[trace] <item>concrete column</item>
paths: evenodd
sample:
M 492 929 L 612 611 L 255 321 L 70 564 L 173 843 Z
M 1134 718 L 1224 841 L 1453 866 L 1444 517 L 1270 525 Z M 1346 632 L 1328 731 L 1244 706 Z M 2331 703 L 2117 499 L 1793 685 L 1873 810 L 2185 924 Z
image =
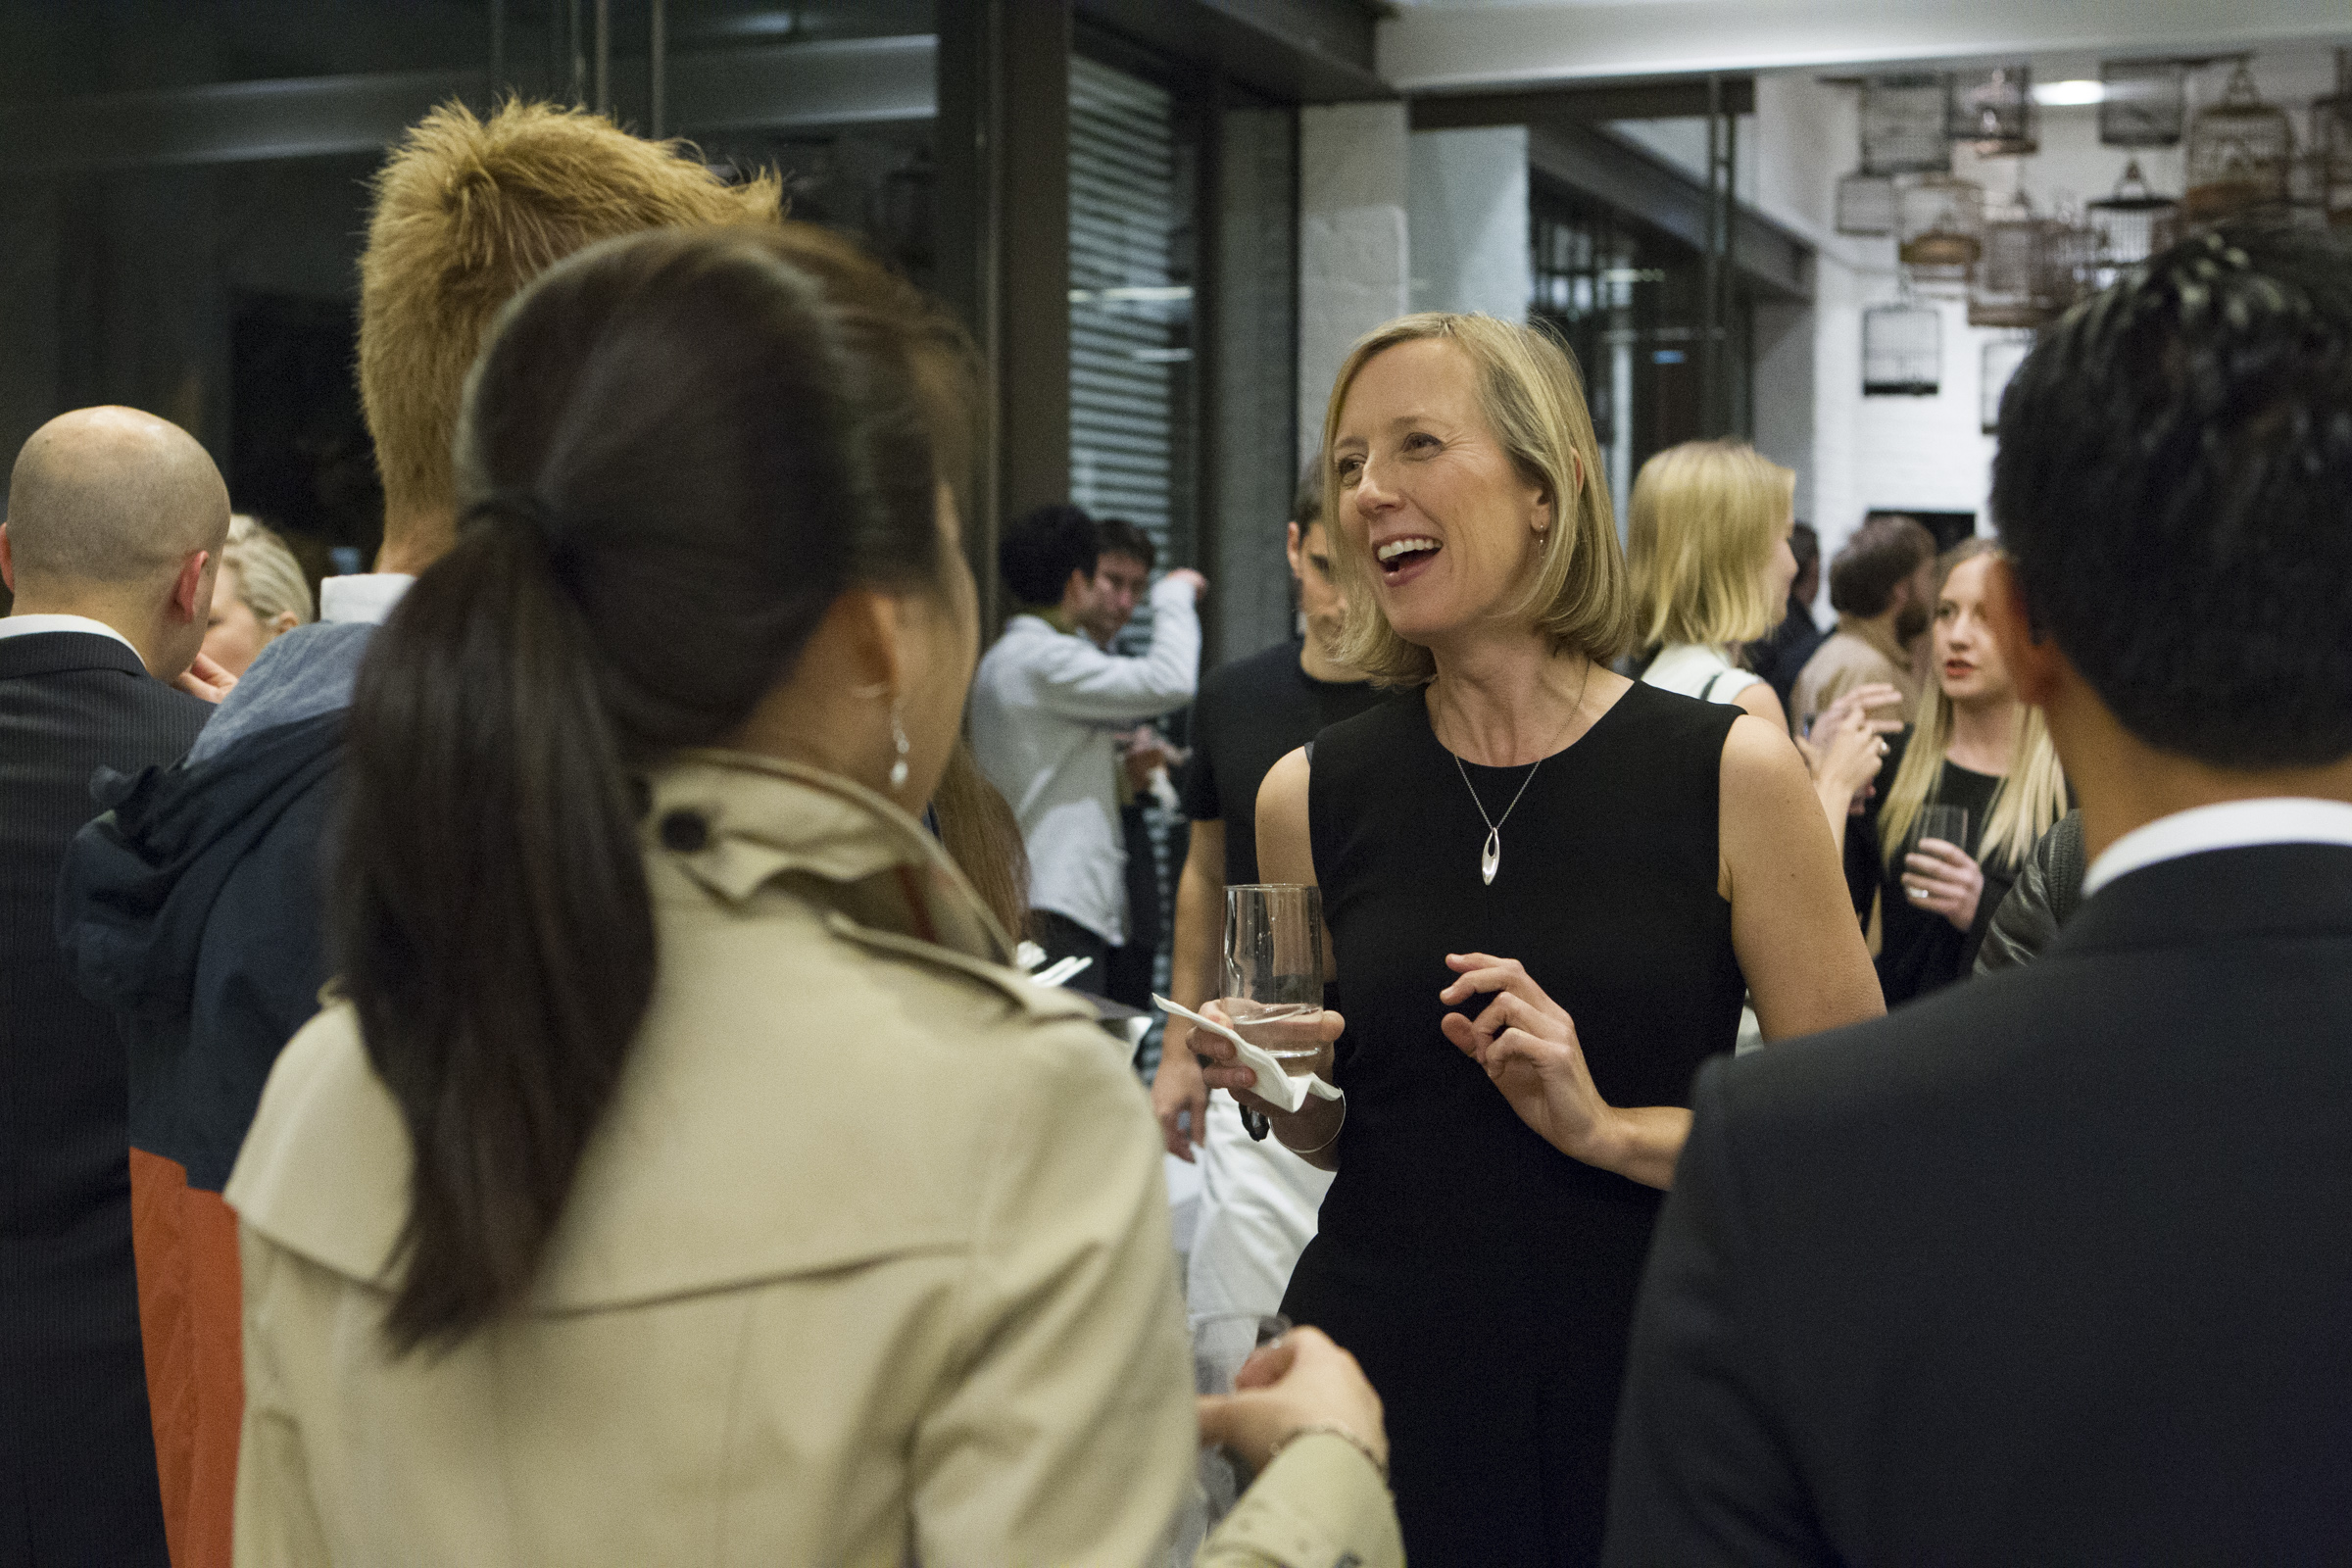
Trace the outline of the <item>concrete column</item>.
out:
M 1319 450 L 1327 401 L 1335 376 L 1352 344 L 1369 329 L 1410 310 L 1407 225 L 1408 135 L 1405 106 L 1400 101 L 1307 107 L 1299 112 L 1299 181 L 1298 451 L 1303 455 Z
M 1410 264 L 1410 301 L 1412 310 L 1483 313 L 1512 321 L 1526 318 L 1531 291 L 1528 130 L 1526 125 L 1419 131 L 1409 136 L 1407 226 Z

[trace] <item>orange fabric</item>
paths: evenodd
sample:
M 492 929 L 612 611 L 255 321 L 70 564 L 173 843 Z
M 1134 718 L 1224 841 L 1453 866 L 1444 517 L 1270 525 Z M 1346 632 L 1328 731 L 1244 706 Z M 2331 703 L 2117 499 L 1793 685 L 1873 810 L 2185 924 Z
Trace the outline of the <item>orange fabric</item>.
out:
M 243 1394 L 241 1358 L 241 1297 L 236 1219 L 219 1193 L 190 1189 L 181 1164 L 134 1148 L 129 1152 L 133 1234 L 142 1337 L 168 1543 L 172 1568 L 231 1568 L 233 1502 Z

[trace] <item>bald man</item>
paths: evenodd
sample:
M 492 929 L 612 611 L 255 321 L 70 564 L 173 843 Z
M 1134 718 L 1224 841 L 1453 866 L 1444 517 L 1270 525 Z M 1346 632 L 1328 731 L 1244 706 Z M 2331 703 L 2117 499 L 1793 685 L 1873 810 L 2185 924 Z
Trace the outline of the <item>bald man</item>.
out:
M 176 425 L 129 409 L 96 408 L 64 415 L 36 431 L 14 464 L 0 537 L 0 575 L 14 594 L 13 612 L 0 622 L 0 1563 L 168 1563 L 139 1328 L 126 1145 L 128 1079 L 125 1050 L 112 1015 L 74 991 L 52 928 L 60 870 L 73 833 L 94 814 L 89 786 L 101 767 L 128 773 L 178 760 L 214 710 L 189 692 L 219 688 L 189 671 L 203 639 L 229 511 L 226 489 L 206 451 Z

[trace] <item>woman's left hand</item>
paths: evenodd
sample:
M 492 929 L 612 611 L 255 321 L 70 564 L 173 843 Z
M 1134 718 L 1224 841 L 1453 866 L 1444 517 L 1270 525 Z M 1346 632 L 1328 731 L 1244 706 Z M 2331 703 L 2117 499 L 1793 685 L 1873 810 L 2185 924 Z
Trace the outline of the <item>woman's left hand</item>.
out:
M 1972 928 L 1985 884 L 1982 868 L 1963 849 L 1942 839 L 1922 839 L 1906 857 L 1906 870 L 1900 880 L 1914 907 L 1941 914 L 1964 934 Z
M 1497 994 L 1476 1018 L 1448 1012 L 1440 1025 L 1448 1040 L 1481 1065 L 1522 1121 L 1561 1152 L 1588 1163 L 1615 1169 L 1624 1136 L 1623 1116 L 1600 1098 L 1590 1074 L 1571 1017 L 1532 980 L 1518 960 L 1474 954 L 1446 956 L 1446 963 L 1459 977 L 1439 994 L 1441 1002 L 1453 1006 L 1481 994 Z

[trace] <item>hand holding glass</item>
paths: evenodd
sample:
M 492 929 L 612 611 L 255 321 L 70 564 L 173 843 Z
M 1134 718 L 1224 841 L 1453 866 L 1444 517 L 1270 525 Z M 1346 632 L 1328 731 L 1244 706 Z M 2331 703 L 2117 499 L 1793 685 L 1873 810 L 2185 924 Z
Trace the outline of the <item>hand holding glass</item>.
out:
M 1318 888 L 1305 885 L 1250 884 L 1228 887 L 1223 991 L 1218 1004 L 1239 1035 L 1272 1054 L 1293 1077 L 1314 1072 L 1326 1048 L 1323 1038 L 1324 928 Z

